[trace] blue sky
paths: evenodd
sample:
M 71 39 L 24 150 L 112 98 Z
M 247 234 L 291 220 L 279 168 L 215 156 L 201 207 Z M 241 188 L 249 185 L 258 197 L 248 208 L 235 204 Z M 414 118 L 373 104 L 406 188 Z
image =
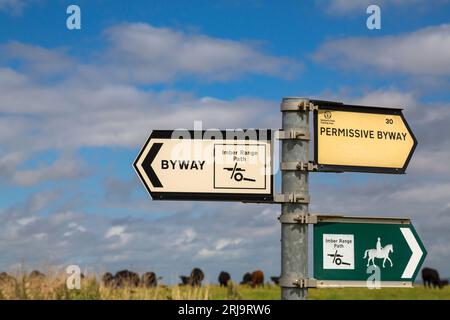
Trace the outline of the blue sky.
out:
M 218 273 L 226 268 L 236 281 L 247 271 L 261 268 L 269 275 L 279 274 L 279 206 L 265 205 L 151 201 L 130 165 L 152 129 L 192 128 L 194 120 L 202 120 L 204 128 L 280 127 L 279 102 L 283 96 L 303 96 L 348 102 L 405 108 L 405 114 L 420 144 L 405 176 L 359 174 L 311 174 L 311 211 L 349 214 L 411 217 L 429 252 L 426 264 L 440 269 L 442 274 L 450 275 L 450 252 L 448 248 L 450 221 L 450 128 L 450 46 L 449 1 L 372 1 L 380 5 L 382 14 L 381 30 L 369 30 L 366 26 L 368 1 L 207 1 L 98 1 L 0 0 L 0 193 L 0 252 L 0 270 L 10 270 L 22 262 L 31 269 L 50 265 L 63 266 L 74 263 L 95 271 L 132 268 L 138 271 L 154 270 L 170 282 L 197 265 L 205 269 L 209 282 L 215 282 Z M 66 7 L 74 3 L 81 7 L 81 30 L 67 30 L 66 25 Z

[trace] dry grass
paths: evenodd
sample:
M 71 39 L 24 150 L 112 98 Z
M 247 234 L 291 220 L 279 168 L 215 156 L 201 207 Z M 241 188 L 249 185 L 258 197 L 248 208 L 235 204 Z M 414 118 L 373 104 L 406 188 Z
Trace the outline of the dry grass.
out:
M 81 288 L 69 290 L 66 285 L 66 274 L 54 273 L 44 277 L 33 278 L 23 274 L 17 275 L 13 278 L 0 280 L 0 299 L 15 300 L 74 300 L 72 299 L 93 300 L 103 299 L 110 300 L 133 300 L 131 299 L 146 300 L 206 300 L 210 299 L 209 290 L 209 286 L 199 287 L 201 288 L 186 286 L 158 286 L 154 288 L 144 288 L 140 287 L 112 288 L 103 286 L 98 280 L 96 276 L 86 277 L 81 280 Z
M 68 290 L 65 283 L 67 274 L 55 273 L 48 273 L 47 277 L 34 279 L 22 274 L 16 275 L 15 279 L 0 280 L 0 299 L 38 299 L 51 300 L 68 299 L 97 300 L 101 299 L 112 300 L 220 300 L 262 299 L 269 300 L 276 300 L 280 298 L 280 287 L 268 284 L 263 287 L 253 289 L 248 286 L 231 284 L 228 288 L 222 288 L 217 285 L 206 285 L 200 288 L 195 288 L 188 286 L 158 286 L 154 288 L 126 288 L 114 289 L 102 286 L 95 276 L 87 277 L 81 280 L 81 290 Z M 332 289 L 310 289 L 309 294 L 309 299 L 387 299 L 391 300 L 400 299 L 450 299 L 450 286 L 441 290 L 437 289 L 431 290 L 419 286 L 411 289 L 389 289 L 373 290 L 358 288 Z

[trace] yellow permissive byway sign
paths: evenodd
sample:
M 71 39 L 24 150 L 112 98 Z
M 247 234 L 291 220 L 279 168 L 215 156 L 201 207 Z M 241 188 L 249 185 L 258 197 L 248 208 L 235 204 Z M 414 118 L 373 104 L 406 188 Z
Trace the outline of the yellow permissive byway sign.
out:
M 315 160 L 321 171 L 351 171 L 385 173 L 404 173 L 417 143 L 415 138 L 403 116 L 401 109 L 394 109 L 356 106 L 341 105 L 337 106 L 320 106 L 315 113 Z

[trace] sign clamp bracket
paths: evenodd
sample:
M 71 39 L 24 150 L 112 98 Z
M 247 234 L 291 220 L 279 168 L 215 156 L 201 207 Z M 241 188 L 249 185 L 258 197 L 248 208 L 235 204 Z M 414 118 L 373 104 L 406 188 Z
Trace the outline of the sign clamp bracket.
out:
M 309 161 L 311 162 L 281 162 L 280 166 L 282 171 L 318 171 L 318 166 L 316 163 Z
M 310 140 L 310 136 L 309 132 L 307 132 L 301 129 L 291 129 L 293 130 L 286 131 L 280 130 L 275 132 L 275 139 L 282 140 L 303 140 L 308 141 Z
M 313 214 L 281 214 L 278 218 L 279 222 L 283 224 L 316 224 L 318 223 L 318 219 L 317 215 Z
M 301 111 L 306 112 L 318 110 L 318 106 L 313 103 L 308 99 L 304 99 L 299 102 L 294 102 L 288 103 L 290 102 L 284 102 L 282 103 L 280 108 L 281 112 L 297 112 Z
M 272 202 L 279 203 L 301 203 L 308 204 L 310 201 L 310 197 L 303 194 L 275 194 L 274 197 L 274 201 Z
M 302 288 L 316 288 L 317 286 L 317 280 L 313 278 L 296 278 L 291 277 L 287 278 L 280 278 L 279 283 L 281 287 Z

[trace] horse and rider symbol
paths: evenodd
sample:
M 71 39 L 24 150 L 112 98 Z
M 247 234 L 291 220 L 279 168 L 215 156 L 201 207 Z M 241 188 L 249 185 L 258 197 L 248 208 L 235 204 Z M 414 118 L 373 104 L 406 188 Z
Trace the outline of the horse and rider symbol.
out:
M 376 266 L 375 262 L 375 258 L 379 259 L 383 259 L 382 267 L 384 268 L 387 259 L 390 263 L 391 268 L 393 265 L 393 263 L 389 256 L 390 253 L 393 253 L 393 245 L 389 244 L 383 247 L 381 245 L 381 240 L 379 236 L 377 239 L 376 249 L 369 249 L 365 250 L 364 257 L 363 256 L 364 259 L 368 258 L 367 264 L 367 268 L 369 266 L 371 261 L 372 261 L 373 266 Z
M 230 178 L 230 179 L 234 179 L 235 181 L 240 182 L 243 180 L 246 181 L 254 182 L 257 180 L 245 177 L 244 176 L 241 172 L 245 172 L 246 170 L 236 166 L 239 163 L 235 163 L 234 167 L 223 168 L 225 169 L 223 170 L 232 171 Z

